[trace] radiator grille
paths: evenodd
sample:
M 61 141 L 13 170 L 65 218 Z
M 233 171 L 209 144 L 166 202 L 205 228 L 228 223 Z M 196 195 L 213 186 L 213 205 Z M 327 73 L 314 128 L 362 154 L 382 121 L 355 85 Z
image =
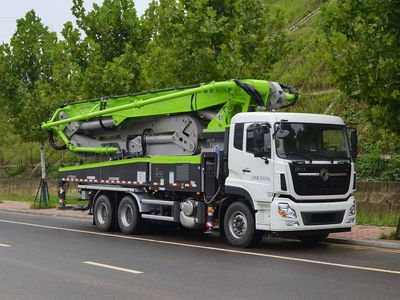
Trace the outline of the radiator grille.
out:
M 291 164 L 290 166 L 295 192 L 299 195 L 341 195 L 346 194 L 349 188 L 351 168 L 351 164 L 345 163 L 347 164 L 318 165 L 310 164 L 312 165 L 302 164 Z

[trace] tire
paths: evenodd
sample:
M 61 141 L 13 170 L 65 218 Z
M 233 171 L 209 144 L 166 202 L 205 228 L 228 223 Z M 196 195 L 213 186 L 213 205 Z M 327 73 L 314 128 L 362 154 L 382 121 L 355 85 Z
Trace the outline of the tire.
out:
M 136 201 L 130 196 L 124 196 L 120 202 L 118 209 L 118 223 L 120 228 L 123 233 L 128 234 L 134 234 L 141 233 L 143 225 L 143 221 L 141 218 L 139 210 Z
M 315 235 L 299 236 L 298 238 L 302 243 L 307 244 L 315 244 L 319 242 L 328 237 L 329 234 L 317 234 Z
M 94 208 L 94 219 L 96 226 L 98 230 L 103 232 L 107 232 L 112 230 L 114 226 L 113 227 L 114 222 L 113 217 L 113 207 L 108 196 L 104 194 L 99 196 L 96 200 Z
M 261 233 L 255 230 L 255 224 L 254 215 L 250 208 L 243 202 L 238 201 L 231 204 L 228 208 L 225 215 L 224 222 L 224 229 L 225 235 L 230 245 L 237 247 L 243 248 L 255 246 L 256 243 L 260 241 L 262 237 Z

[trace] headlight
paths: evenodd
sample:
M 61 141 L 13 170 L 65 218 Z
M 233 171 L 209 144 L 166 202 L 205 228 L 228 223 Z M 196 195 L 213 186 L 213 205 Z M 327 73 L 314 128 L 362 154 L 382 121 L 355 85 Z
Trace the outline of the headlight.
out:
M 278 206 L 278 212 L 281 217 L 288 218 L 297 218 L 297 216 L 295 210 L 290 207 L 289 204 L 285 203 L 279 203 Z
M 349 215 L 348 213 L 349 216 L 354 216 L 356 213 L 356 209 L 355 202 L 354 202 L 349 211 Z

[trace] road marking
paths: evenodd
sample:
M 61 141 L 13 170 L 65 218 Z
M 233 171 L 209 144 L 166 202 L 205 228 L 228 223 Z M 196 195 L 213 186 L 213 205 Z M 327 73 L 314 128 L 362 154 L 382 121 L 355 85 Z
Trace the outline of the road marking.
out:
M 94 266 L 110 269 L 124 272 L 136 274 L 143 274 L 143 272 L 131 269 L 123 268 L 110 265 L 98 263 L 90 261 L 84 261 L 83 264 L 93 265 Z
M 0 247 L 10 247 L 12 246 L 8 244 L 4 244 L 0 243 Z
M 222 252 L 245 255 L 251 256 L 262 257 L 284 260 L 288 261 L 292 261 L 322 265 L 344 268 L 376 272 L 400 275 L 400 271 L 391 270 L 387 269 L 383 269 L 344 264 L 313 260 L 293 257 L 268 254 L 238 250 L 222 248 L 206 246 L 176 242 L 159 240 L 154 239 L 120 235 L 114 234 L 90 231 L 60 227 L 44 225 L 0 219 L 0 222 L 5 223 L 22 225 L 34 227 L 80 233 L 124 239 L 148 242 L 177 246 L 200 249 Z

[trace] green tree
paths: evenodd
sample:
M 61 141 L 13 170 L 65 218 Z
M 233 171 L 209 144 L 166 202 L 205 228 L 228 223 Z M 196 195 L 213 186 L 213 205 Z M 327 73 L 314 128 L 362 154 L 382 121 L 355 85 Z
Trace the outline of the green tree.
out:
M 369 107 L 368 113 L 372 121 L 378 125 L 389 128 L 400 135 L 400 21 L 400 7 L 398 1 L 394 0 L 383 1 L 367 0 L 348 0 L 346 1 L 336 1 L 329 5 L 324 6 L 324 30 L 331 48 L 331 67 L 333 75 L 344 92 L 354 99 L 367 103 Z
M 12 38 L 9 44 L 0 45 L 0 100 L 12 121 L 15 132 L 25 141 L 38 141 L 43 142 L 45 137 L 44 132 L 39 128 L 42 121 L 47 119 L 50 114 L 58 104 L 55 94 L 49 92 L 49 88 L 54 86 L 55 80 L 53 72 L 54 63 L 57 49 L 57 37 L 55 33 L 49 32 L 47 27 L 42 24 L 40 18 L 36 16 L 33 10 L 28 12 L 24 18 L 17 20 L 17 29 Z
M 381 1 L 367 0 L 349 0 L 336 2 L 332 5 L 323 7 L 326 23 L 324 28 L 332 50 L 331 64 L 333 73 L 342 89 L 353 98 L 367 103 L 369 107 L 369 117 L 376 124 L 391 130 L 399 135 L 400 131 L 400 24 L 400 7 L 398 1 L 394 0 Z M 400 240 L 400 215 L 395 237 Z
M 74 28 L 71 22 L 66 23 L 62 32 L 66 47 L 71 55 L 73 60 L 81 69 L 81 82 L 80 95 L 84 98 L 91 98 L 114 94 L 119 94 L 137 91 L 142 88 L 141 69 L 139 58 L 144 49 L 141 28 L 133 1 L 127 0 L 106 0 L 100 5 L 94 4 L 92 10 L 87 12 L 83 5 L 83 0 L 73 0 L 72 12 L 75 17 L 78 28 Z M 82 38 L 81 30 L 85 34 Z
M 140 26 L 133 0 L 104 0 L 102 5 L 93 4 L 93 9 L 87 14 L 83 5 L 83 0 L 73 0 L 72 12 L 76 19 L 78 27 L 85 32 L 86 36 L 100 45 L 102 55 L 105 61 L 110 61 L 114 58 L 119 56 L 125 52 L 125 44 L 135 45 L 137 47 L 142 44 L 142 40 Z
M 142 18 L 142 31 L 148 41 L 147 49 L 142 59 L 143 70 L 147 85 L 159 87 L 171 85 L 246 77 L 266 78 L 272 65 L 284 55 L 286 38 L 284 27 L 284 19 L 280 11 L 269 11 L 262 0 L 225 0 L 221 1 L 209 0 L 184 0 L 180 1 L 170 0 L 161 0 L 152 2 Z

